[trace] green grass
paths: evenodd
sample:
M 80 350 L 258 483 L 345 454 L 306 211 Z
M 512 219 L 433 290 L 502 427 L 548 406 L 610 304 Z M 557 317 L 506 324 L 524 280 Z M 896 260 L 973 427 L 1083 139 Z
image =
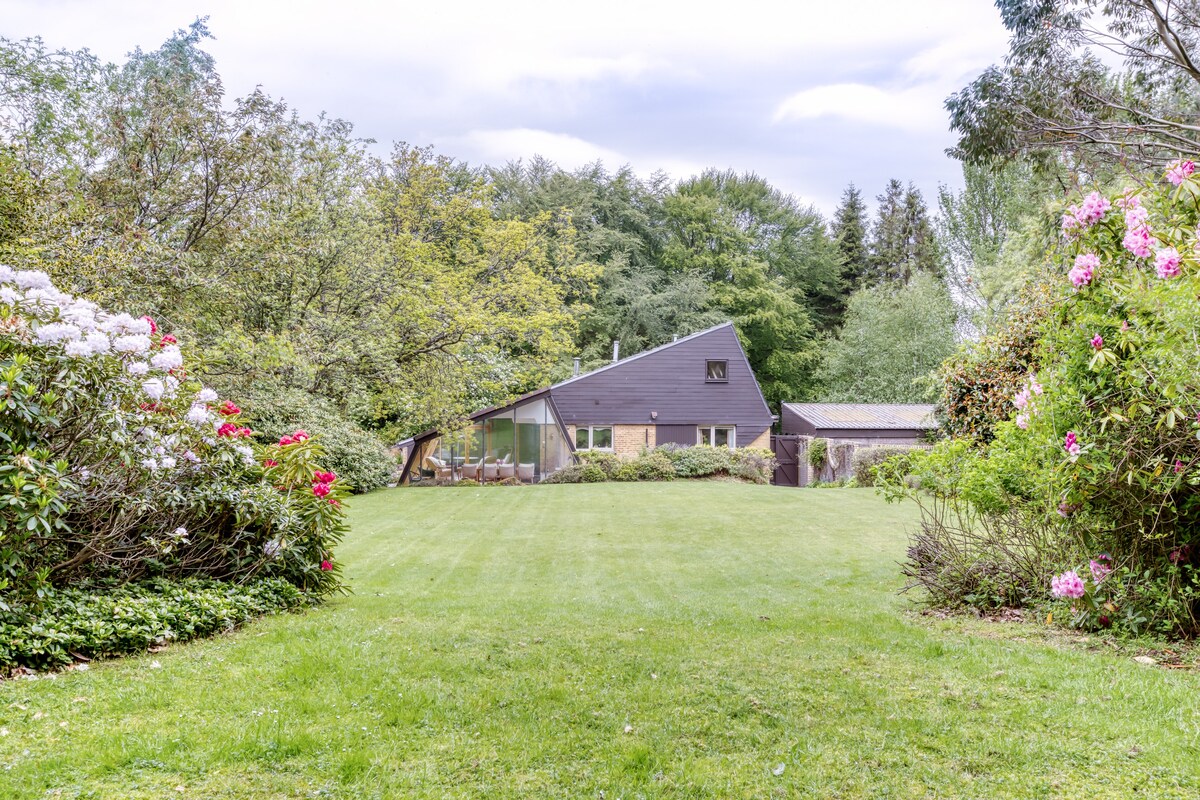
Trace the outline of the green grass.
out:
M 353 502 L 354 531 L 339 553 L 356 593 L 315 612 L 264 620 L 228 636 L 55 677 L 0 684 L 0 798 L 488 797 L 637 798 L 843 797 L 1095 798 L 1200 796 L 1200 678 L 1076 648 L 983 635 L 985 627 L 915 618 L 896 592 L 911 508 L 888 506 L 865 489 L 812 491 L 721 483 L 680 483 L 492 489 L 411 489 L 376 493 Z

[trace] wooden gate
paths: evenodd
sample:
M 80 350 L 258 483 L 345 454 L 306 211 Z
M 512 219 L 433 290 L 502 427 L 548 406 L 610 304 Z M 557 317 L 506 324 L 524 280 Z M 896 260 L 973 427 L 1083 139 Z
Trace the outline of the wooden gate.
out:
M 806 456 L 807 450 L 807 437 L 795 435 L 772 435 L 771 440 L 772 450 L 777 461 L 777 466 L 774 472 L 772 483 L 776 485 L 798 487 L 806 485 L 808 481 Z

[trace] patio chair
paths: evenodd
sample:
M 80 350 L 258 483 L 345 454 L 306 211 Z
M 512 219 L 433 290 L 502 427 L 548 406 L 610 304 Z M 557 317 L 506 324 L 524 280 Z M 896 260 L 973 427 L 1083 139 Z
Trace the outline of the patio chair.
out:
M 452 466 L 433 456 L 427 456 L 424 461 L 425 468 L 433 473 L 436 478 L 444 480 L 448 480 L 453 478 L 453 470 Z
M 483 459 L 481 458 L 475 462 L 468 461 L 463 463 L 461 467 L 462 479 L 476 481 L 479 479 L 480 469 L 483 463 Z
M 521 463 L 517 465 L 517 477 L 520 481 L 530 483 L 534 480 L 535 470 L 535 463 Z
M 483 477 L 485 481 L 490 481 L 498 479 L 498 473 L 499 465 L 494 462 L 490 463 L 485 463 L 483 466 Z
M 498 479 L 505 479 L 514 477 L 515 471 L 515 465 L 505 461 L 498 464 Z

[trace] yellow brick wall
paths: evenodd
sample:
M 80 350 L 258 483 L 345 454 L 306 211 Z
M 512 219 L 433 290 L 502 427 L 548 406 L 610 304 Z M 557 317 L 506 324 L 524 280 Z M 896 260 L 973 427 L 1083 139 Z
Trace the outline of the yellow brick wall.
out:
M 642 449 L 656 446 L 656 430 L 654 425 L 615 425 L 613 434 L 614 442 L 614 452 L 618 455 L 624 457 L 633 457 L 638 455 Z
M 766 449 L 770 449 L 770 429 L 766 430 L 759 437 L 752 442 L 743 444 L 740 440 L 737 443 L 739 447 L 748 447 Z

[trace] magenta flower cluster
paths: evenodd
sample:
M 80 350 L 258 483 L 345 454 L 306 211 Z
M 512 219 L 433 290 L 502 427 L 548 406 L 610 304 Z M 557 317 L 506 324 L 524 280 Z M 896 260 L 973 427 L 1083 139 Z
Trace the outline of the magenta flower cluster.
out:
M 1079 206 L 1070 206 L 1062 219 L 1061 225 L 1063 233 L 1070 238 L 1078 235 L 1084 230 L 1099 222 L 1111 208 L 1111 202 L 1098 191 L 1094 191 L 1086 197 Z
M 1181 159 L 1171 164 L 1168 168 L 1166 175 L 1168 181 L 1176 186 L 1180 186 L 1187 178 L 1191 177 L 1195 170 L 1195 165 L 1193 161 L 1185 159 Z
M 1100 265 L 1099 257 L 1094 254 L 1081 254 L 1076 257 L 1073 268 L 1068 273 L 1069 278 L 1077 290 L 1092 283 L 1095 271 Z
M 1070 570 L 1054 577 L 1051 582 L 1051 591 L 1053 596 L 1061 598 L 1079 599 L 1085 595 L 1085 584 L 1075 570 Z
M 1076 435 L 1072 430 L 1066 434 L 1064 441 L 1064 448 L 1071 457 L 1078 456 L 1081 451 L 1081 448 Z

